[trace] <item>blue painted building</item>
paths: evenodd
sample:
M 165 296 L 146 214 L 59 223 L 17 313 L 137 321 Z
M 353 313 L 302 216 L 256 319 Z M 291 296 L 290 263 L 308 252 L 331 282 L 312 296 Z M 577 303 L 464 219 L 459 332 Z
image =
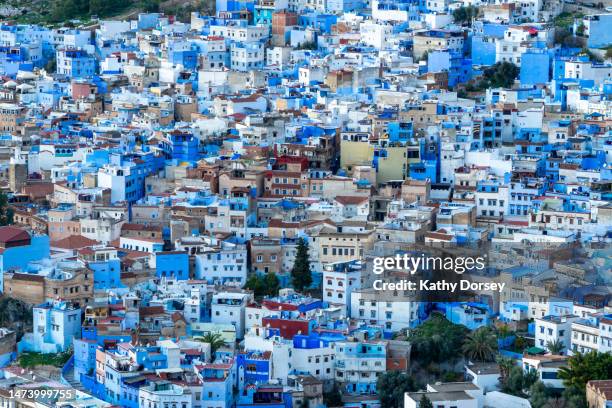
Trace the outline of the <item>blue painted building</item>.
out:
M 472 331 L 484 326 L 489 326 L 493 314 L 488 305 L 482 303 L 466 302 L 453 302 L 451 303 L 439 303 L 435 306 L 444 312 L 446 318 L 453 323 L 465 326 Z
M 160 142 L 160 146 L 167 158 L 173 160 L 177 163 L 190 162 L 194 162 L 198 160 L 199 156 L 198 150 L 199 142 L 197 138 L 192 134 L 178 130 L 175 130 L 167 134 L 167 138 Z
M 409 176 L 413 179 L 422 181 L 426 179 L 430 179 L 434 183 L 436 183 L 438 175 L 437 168 L 437 161 L 428 160 L 424 160 L 418 163 L 411 163 L 409 169 Z
M 320 32 L 326 34 L 330 34 L 332 26 L 337 23 L 337 16 L 333 14 L 326 14 L 314 12 L 302 14 L 298 16 L 298 25 L 305 28 L 308 27 L 320 30 Z
M 205 364 L 201 366 L 196 366 L 199 375 L 203 382 L 202 387 L 202 395 L 206 395 L 206 400 L 211 402 L 215 406 L 220 406 L 229 407 L 234 403 L 233 388 L 235 384 L 235 380 L 236 360 L 231 360 L 226 363 L 212 364 Z
M 10 270 L 17 270 L 26 271 L 28 263 L 41 260 L 49 257 L 50 253 L 49 238 L 47 235 L 30 235 L 26 230 L 11 226 L 0 227 L 0 248 L 2 248 L 0 255 L 0 271 L 3 275 L 0 279 L 0 291 L 4 292 L 3 281 L 4 273 Z
M 180 280 L 185 280 L 189 279 L 189 256 L 187 252 L 173 251 L 169 251 L 165 252 L 155 252 L 156 277 L 160 278 L 165 277 Z
M 255 2 L 254 0 L 216 0 L 216 5 L 215 9 L 218 14 L 222 12 L 247 10 L 251 12 L 255 11 L 254 10 Z
M 521 85 L 525 85 L 529 86 L 548 83 L 550 79 L 550 69 L 551 71 L 550 57 L 546 49 L 538 49 L 532 48 L 523 53 L 521 57 L 520 78 Z
M 495 64 L 496 58 L 496 47 L 495 43 L 497 39 L 502 39 L 508 26 L 504 24 L 479 21 L 474 21 L 474 33 L 471 39 L 471 56 L 474 65 L 491 65 Z
M 57 74 L 64 75 L 70 78 L 85 78 L 94 76 L 96 73 L 97 62 L 95 57 L 88 54 L 85 50 L 67 48 L 69 49 L 59 49 L 56 53 L 57 64 L 56 69 Z
M 236 357 L 236 361 L 238 378 L 238 383 L 239 389 L 244 389 L 249 385 L 266 383 L 270 380 L 272 359 L 271 358 L 271 352 L 248 351 L 250 352 L 239 353 Z
M 584 17 L 583 22 L 585 26 L 585 33 L 588 37 L 587 44 L 589 48 L 600 48 L 608 46 L 612 43 L 612 13 L 603 14 L 589 15 Z
M 343 12 L 349 12 L 359 10 L 364 8 L 365 4 L 363 0 L 327 0 L 327 11 L 332 13 Z

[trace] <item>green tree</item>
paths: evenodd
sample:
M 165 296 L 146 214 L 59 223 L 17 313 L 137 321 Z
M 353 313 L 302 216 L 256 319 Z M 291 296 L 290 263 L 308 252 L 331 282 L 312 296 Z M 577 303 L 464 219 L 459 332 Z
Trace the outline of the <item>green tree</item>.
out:
M 477 7 L 470 5 L 466 7 L 460 7 L 453 11 L 453 18 L 456 23 L 469 26 L 471 27 L 473 19 L 474 19 L 478 16 L 479 12 Z
M 567 393 L 563 396 L 570 401 L 578 402 L 584 400 L 586 383 L 591 380 L 604 380 L 612 378 L 612 353 L 608 352 L 602 353 L 595 351 L 587 353 L 578 353 L 569 357 L 567 366 L 559 369 L 558 374 L 559 378 L 563 380 Z
M 462 349 L 467 358 L 473 361 L 478 361 L 482 362 L 489 361 L 493 361 L 498 347 L 497 339 L 495 334 L 489 327 L 481 327 L 468 335 L 463 345 Z
M 516 366 L 516 362 L 511 357 L 498 356 L 496 360 L 498 366 L 500 370 L 500 381 L 502 384 L 506 382 L 512 368 Z
M 45 69 L 47 73 L 54 73 L 56 70 L 57 65 L 55 56 L 54 58 L 49 59 L 45 66 Z
M 563 342 L 558 339 L 553 340 L 549 341 L 546 343 L 546 347 L 551 354 L 555 355 L 559 355 L 563 350 L 565 346 L 564 346 Z
M 520 397 L 525 397 L 527 392 L 530 388 L 538 379 L 537 371 L 533 370 L 525 372 L 523 371 L 522 367 L 514 365 L 510 371 L 508 376 L 502 384 L 502 391 Z
M 603 58 L 599 55 L 594 53 L 590 49 L 585 47 L 586 48 L 583 48 L 580 54 L 581 55 L 586 55 L 589 59 L 591 61 L 601 63 L 603 62 Z
M 325 406 L 330 407 L 339 407 L 343 405 L 342 398 L 342 396 L 339 390 L 337 385 L 334 383 L 334 385 L 331 391 L 326 393 L 324 393 L 323 397 Z
M 291 271 L 292 283 L 293 286 L 296 291 L 301 292 L 312 284 L 312 278 L 308 250 L 308 246 L 306 242 L 303 238 L 299 238 L 297 245 L 297 251 L 295 261 Z
M 416 391 L 418 388 L 413 378 L 404 372 L 394 371 L 389 371 L 381 375 L 377 380 L 377 384 L 376 388 L 380 399 L 382 408 L 393 408 L 402 406 L 404 399 L 404 393 L 409 392 Z
M 453 324 L 443 316 L 437 313 L 433 313 L 430 318 L 418 327 L 409 332 L 409 340 L 412 344 L 411 357 L 423 366 L 433 363 L 439 363 L 455 359 L 460 356 L 464 338 L 469 330 L 465 326 Z
M 255 297 L 260 298 L 266 296 L 273 296 L 277 295 L 280 287 L 280 283 L 278 278 L 275 273 L 270 272 L 265 275 L 261 276 L 254 274 L 250 276 L 246 283 L 246 288 L 253 290 Z
M 484 87 L 497 87 L 508 88 L 512 86 L 519 73 L 519 68 L 511 62 L 503 62 L 499 62 L 484 70 L 484 79 L 486 82 Z
M 525 338 L 521 336 L 517 336 L 514 341 L 514 348 L 520 352 L 524 352 L 523 351 L 527 345 L 527 342 Z
M 562 394 L 562 398 L 558 402 L 564 403 L 563 405 L 559 404 L 554 406 L 558 406 L 572 408 L 589 408 L 586 399 L 585 392 L 585 388 L 581 389 L 575 386 L 570 386 L 565 389 Z
M 3 295 L 4 296 L 0 296 L 0 327 L 6 327 L 15 330 L 17 339 L 18 342 L 25 333 L 32 330 L 33 315 L 32 310 L 32 306 L 18 299 L 8 297 Z
M 433 408 L 433 405 L 431 401 L 427 396 L 428 395 L 423 394 L 420 401 L 419 406 L 419 408 Z
M 498 338 L 503 340 L 510 336 L 512 332 L 508 325 L 506 324 L 500 325 L 502 326 L 497 327 L 497 336 Z
M 72 19 L 77 17 L 86 15 L 89 11 L 90 7 L 90 0 L 57 0 L 51 3 L 53 4 L 51 11 L 50 20 L 57 22 L 61 22 Z
M 140 6 L 143 11 L 146 12 L 152 13 L 156 13 L 160 11 L 160 0 L 141 0 L 140 2 Z
M 545 385 L 542 382 L 538 381 L 530 387 L 530 393 L 529 391 L 530 396 L 529 400 L 531 404 L 532 408 L 543 408 L 547 403 L 549 398 L 548 391 Z
M 4 226 L 9 225 L 13 223 L 14 211 L 9 205 L 8 201 L 8 197 L 5 192 L 0 192 L 0 226 Z
M 225 342 L 222 337 L 219 333 L 207 333 L 206 335 L 199 337 L 195 337 L 194 340 L 205 343 L 209 343 L 211 347 L 211 357 L 214 361 L 214 356 L 217 350 L 225 345 Z

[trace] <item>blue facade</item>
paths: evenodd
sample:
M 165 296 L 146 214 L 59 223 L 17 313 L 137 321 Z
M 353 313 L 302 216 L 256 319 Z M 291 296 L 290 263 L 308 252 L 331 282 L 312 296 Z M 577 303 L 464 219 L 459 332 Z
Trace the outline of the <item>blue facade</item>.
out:
M 590 21 L 588 21 L 590 28 L 587 43 L 588 47 L 595 48 L 602 48 L 612 44 L 612 13 L 584 17 Z
M 253 384 L 267 383 L 270 379 L 271 369 L 271 353 L 249 352 L 247 353 L 241 353 L 236 356 L 236 361 L 238 372 L 239 386 L 243 390 L 246 385 Z
M 525 85 L 529 86 L 548 83 L 550 79 L 550 58 L 546 49 L 531 49 L 522 54 L 521 58 L 520 79 L 521 85 Z
M 247 10 L 251 12 L 255 11 L 254 10 L 255 2 L 254 0 L 216 0 L 216 7 L 215 9 L 217 13 L 224 12 L 238 11 Z
M 302 27 L 310 27 L 315 29 L 319 29 L 322 33 L 326 34 L 330 34 L 332 26 L 337 23 L 337 16 L 332 14 L 322 14 L 314 12 L 309 13 L 300 15 L 298 19 L 298 25 Z
M 84 50 L 74 49 L 69 49 L 65 50 L 57 50 L 57 63 L 56 72 L 61 75 L 65 75 L 70 78 L 84 78 L 91 77 L 96 74 L 96 68 L 97 62 L 95 57 L 88 54 Z
M 335 13 L 336 12 L 348 12 L 362 9 L 364 6 L 364 2 L 361 0 L 329 0 L 327 3 L 327 11 Z
M 169 134 L 169 146 L 165 146 L 169 152 L 170 157 L 178 162 L 193 162 L 199 159 L 198 150 L 199 141 L 194 135 L 177 131 Z
M 74 378 L 80 381 L 82 375 L 94 376 L 93 375 L 95 368 L 95 362 L 96 352 L 98 345 L 95 340 L 87 339 L 75 339 L 73 343 L 74 353 Z
M 108 289 L 122 287 L 120 276 L 121 275 L 120 260 L 117 259 L 100 262 L 89 262 L 88 266 L 94 273 L 94 289 Z
M 23 272 L 27 272 L 27 267 L 30 262 L 36 261 L 48 258 L 50 254 L 49 238 L 47 235 L 31 236 L 31 242 L 29 245 L 9 247 L 4 249 L 4 250 L 0 255 L 0 270 L 2 273 L 2 277 L 0 280 L 0 291 L 4 291 L 3 283 L 4 273 L 5 272 L 12 269 L 18 269 Z
M 410 164 L 409 173 L 410 178 L 417 180 L 423 180 L 430 179 L 433 183 L 437 182 L 438 173 L 437 170 L 437 161 L 425 160 L 419 163 L 414 163 Z
M 187 252 L 158 252 L 156 255 L 156 274 L 158 278 L 166 277 L 181 280 L 185 280 L 189 279 L 189 257 Z
M 436 306 L 443 310 L 446 318 L 453 323 L 465 326 L 472 331 L 484 326 L 488 326 L 491 323 L 492 313 L 490 309 L 487 305 L 481 303 L 465 302 L 455 302 L 451 303 L 441 303 Z
M 139 408 L 139 389 L 144 386 L 148 385 L 148 382 L 145 377 L 139 376 L 134 377 L 123 378 L 121 384 L 121 393 L 119 402 L 121 407 L 130 408 Z
M 173 51 L 171 55 L 171 60 L 174 64 L 178 64 L 183 65 L 185 69 L 192 70 L 197 69 L 198 55 L 197 51 L 193 50 L 183 50 L 181 51 Z

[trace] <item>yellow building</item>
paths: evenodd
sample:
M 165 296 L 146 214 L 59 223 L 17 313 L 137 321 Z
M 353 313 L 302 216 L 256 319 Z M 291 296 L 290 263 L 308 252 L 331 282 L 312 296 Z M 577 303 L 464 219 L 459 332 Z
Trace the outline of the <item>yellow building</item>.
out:
M 386 183 L 391 180 L 404 180 L 408 173 L 410 163 L 418 163 L 420 160 L 420 150 L 418 144 L 410 145 L 398 143 L 389 143 L 384 136 L 375 139 L 371 138 L 370 133 L 358 132 L 345 132 L 341 134 L 341 141 L 340 145 L 341 153 L 340 165 L 351 175 L 355 166 L 372 166 L 376 167 L 376 184 Z

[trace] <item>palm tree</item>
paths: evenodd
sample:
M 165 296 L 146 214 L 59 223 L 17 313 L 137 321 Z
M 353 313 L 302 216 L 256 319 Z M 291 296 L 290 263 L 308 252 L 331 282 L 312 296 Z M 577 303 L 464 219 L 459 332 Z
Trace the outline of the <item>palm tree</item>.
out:
M 503 324 L 497 328 L 497 334 L 498 338 L 503 340 L 509 336 L 510 336 L 511 332 L 511 331 L 507 324 Z
M 515 360 L 509 357 L 499 356 L 496 360 L 500 370 L 500 381 L 503 385 L 509 376 L 511 370 L 516 364 Z
M 470 360 L 479 361 L 493 361 L 496 352 L 498 348 L 497 338 L 493 331 L 487 327 L 481 327 L 468 335 L 462 348 L 464 353 Z
M 612 378 L 612 353 L 608 352 L 604 353 L 596 351 L 585 353 L 576 353 L 568 359 L 568 365 L 560 368 L 558 372 L 559 378 L 563 380 L 564 385 L 568 388 L 573 388 L 584 392 L 585 387 L 587 382 L 591 380 L 602 380 Z
M 209 343 L 211 347 L 211 359 L 214 360 L 214 356 L 216 351 L 220 348 L 226 344 L 222 337 L 219 333 L 214 333 L 210 332 L 203 336 L 198 337 L 194 338 L 194 340 L 205 343 Z
M 546 343 L 546 347 L 551 354 L 555 355 L 559 355 L 563 351 L 565 347 L 563 343 L 558 339 L 554 339 L 556 340 L 549 341 Z

